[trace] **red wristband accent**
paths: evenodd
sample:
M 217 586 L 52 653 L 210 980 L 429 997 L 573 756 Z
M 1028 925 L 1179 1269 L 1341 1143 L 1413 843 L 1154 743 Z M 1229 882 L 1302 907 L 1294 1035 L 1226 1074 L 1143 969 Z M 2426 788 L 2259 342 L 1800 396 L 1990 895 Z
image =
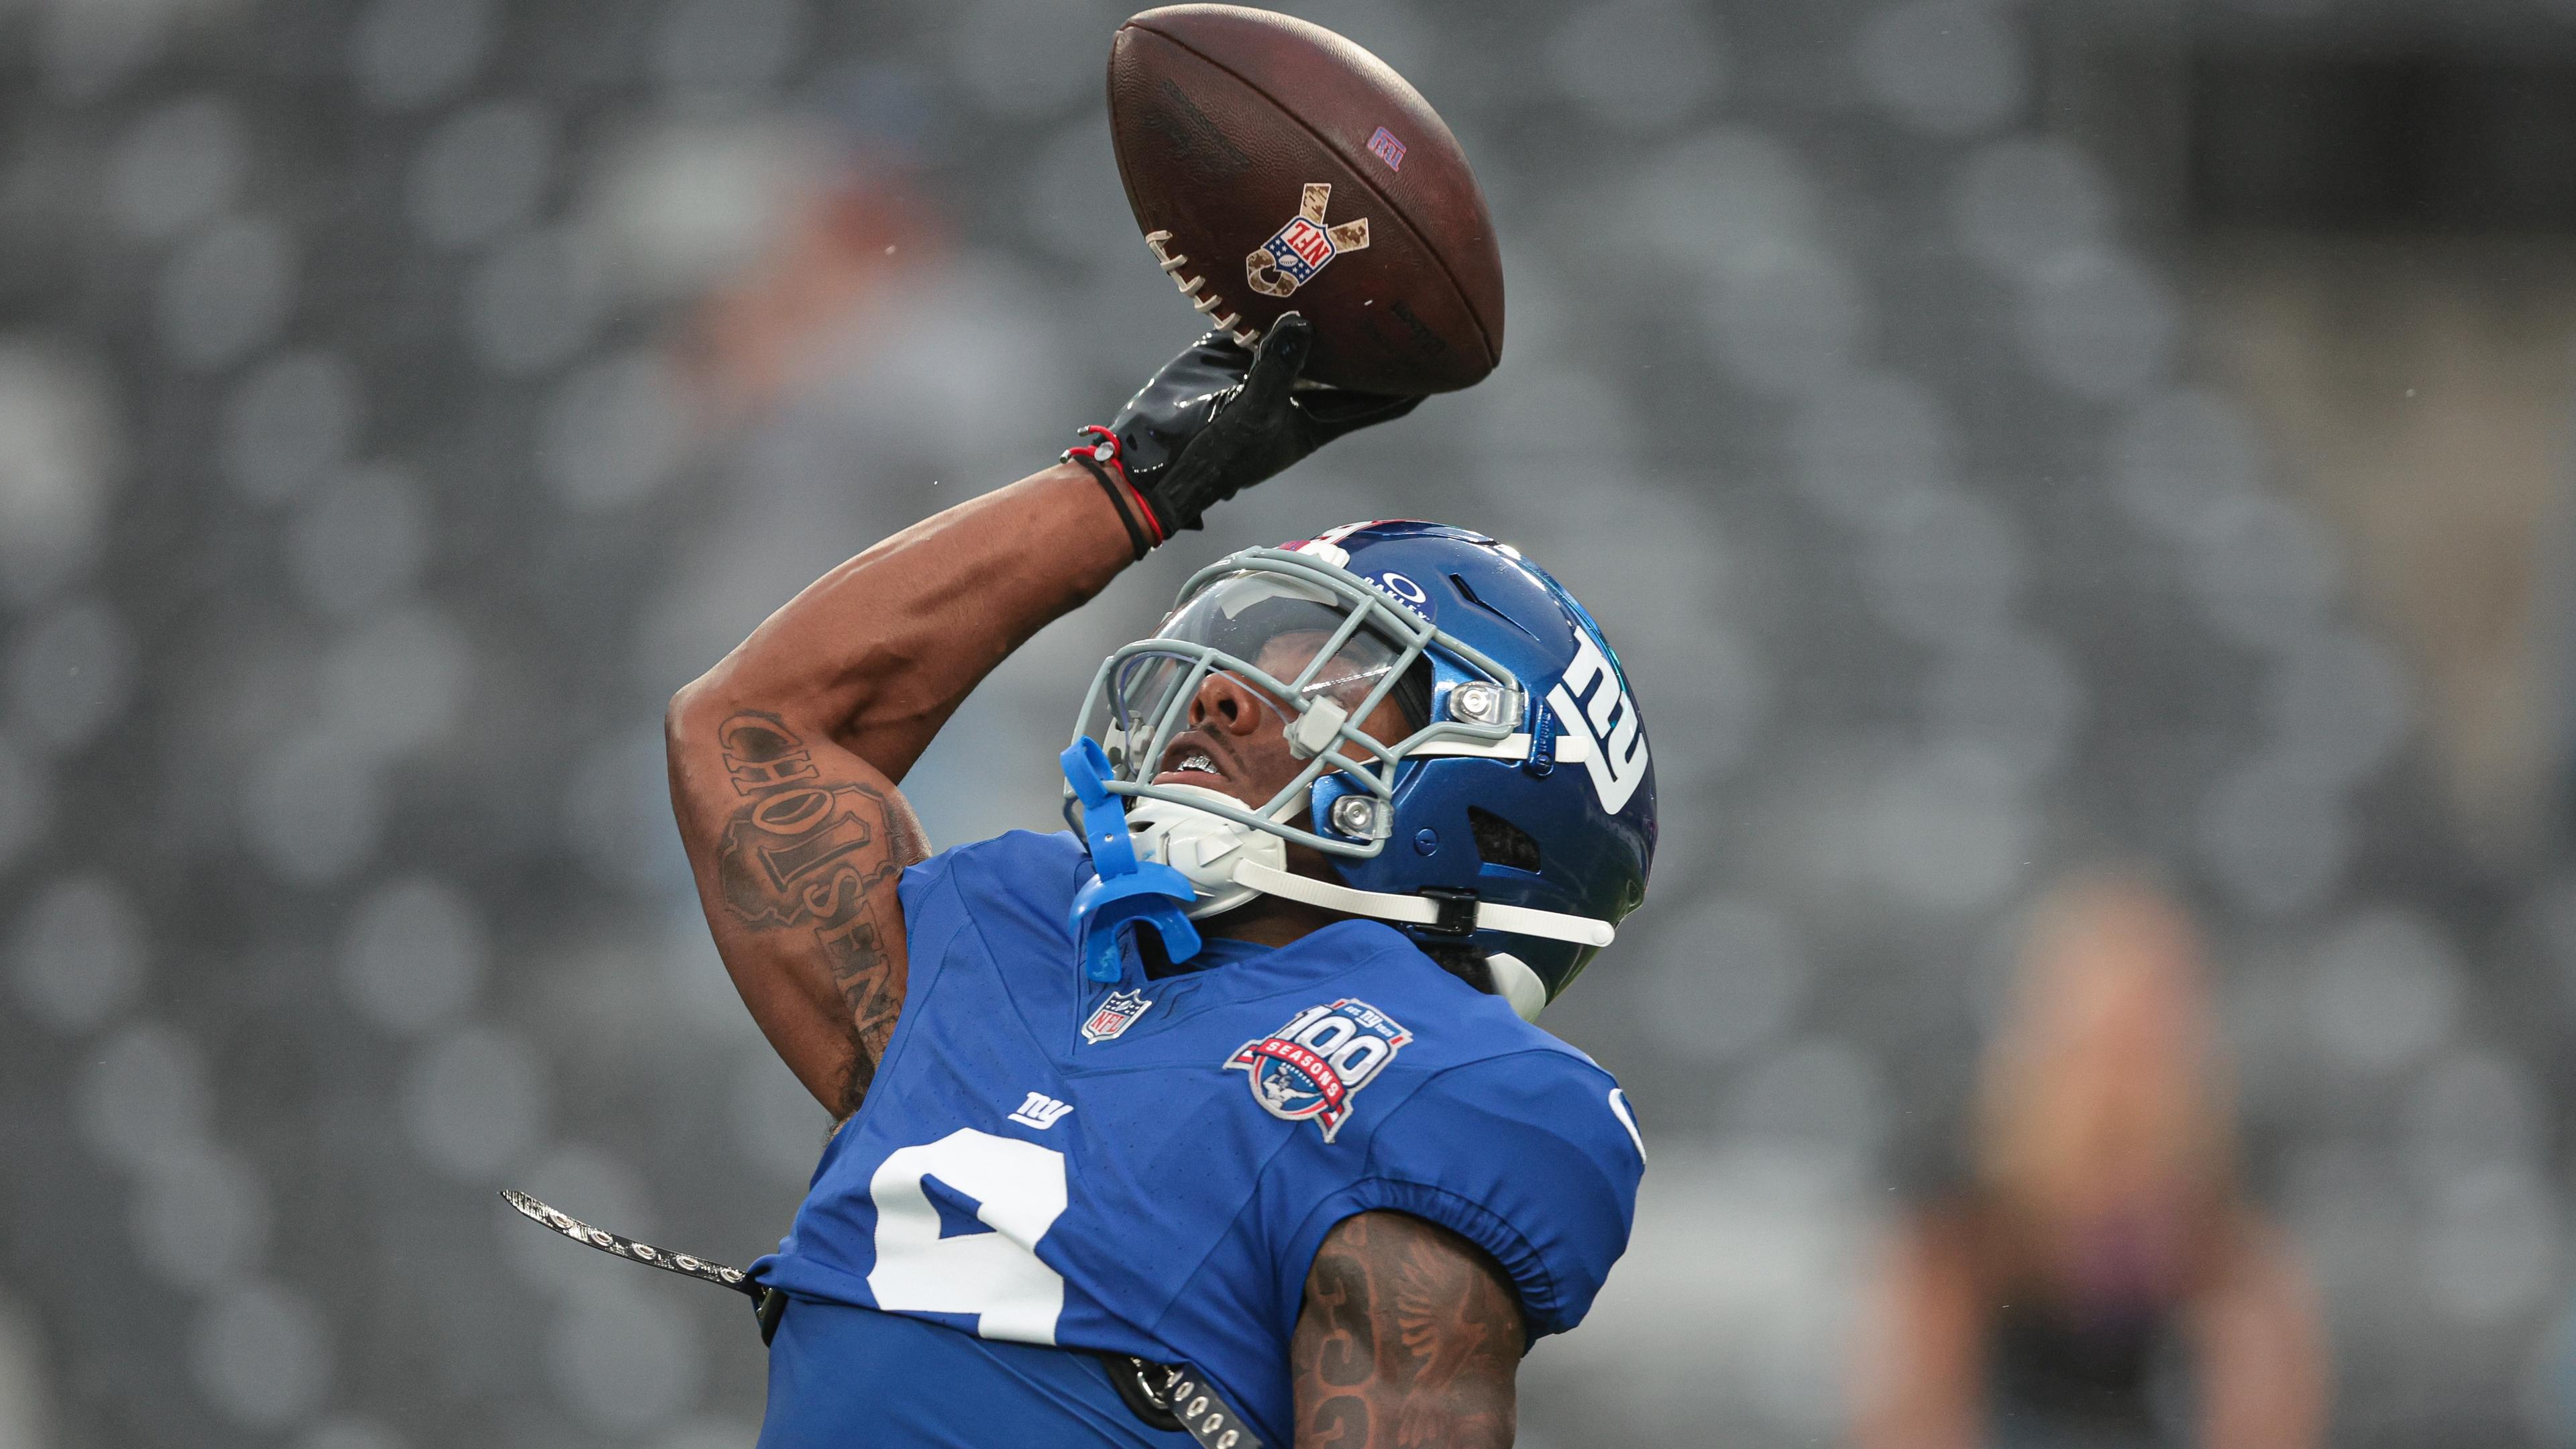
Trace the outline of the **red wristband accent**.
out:
M 1132 483 L 1128 482 L 1129 491 L 1137 498 L 1138 505 L 1154 535 L 1157 546 L 1168 540 L 1168 534 L 1142 493 Z M 1120 470 L 1121 481 L 1127 481 L 1123 466 Z
M 1097 436 L 1097 441 L 1089 451 L 1093 459 L 1113 471 L 1117 479 L 1135 501 L 1136 509 L 1152 534 L 1156 546 L 1168 540 L 1168 535 L 1142 491 L 1134 485 L 1125 468 L 1118 439 L 1114 432 L 1103 426 L 1090 425 L 1077 430 L 1084 434 Z

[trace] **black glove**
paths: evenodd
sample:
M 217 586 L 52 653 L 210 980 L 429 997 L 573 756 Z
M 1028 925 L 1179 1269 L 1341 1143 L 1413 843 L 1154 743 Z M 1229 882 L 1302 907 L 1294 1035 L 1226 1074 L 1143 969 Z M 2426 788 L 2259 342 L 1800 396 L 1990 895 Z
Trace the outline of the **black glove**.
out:
M 1358 428 L 1404 416 L 1422 399 L 1328 388 L 1293 389 L 1313 343 L 1311 324 L 1294 312 L 1283 315 L 1252 353 L 1221 331 L 1211 331 L 1159 371 L 1132 397 L 1108 427 L 1085 429 L 1088 439 L 1064 456 L 1091 469 L 1120 508 L 1139 557 L 1178 529 L 1200 529 L 1205 509 L 1284 470 L 1326 443 Z M 1125 490 L 1114 480 L 1112 465 L 1124 472 Z M 1138 520 L 1130 497 L 1150 516 Z

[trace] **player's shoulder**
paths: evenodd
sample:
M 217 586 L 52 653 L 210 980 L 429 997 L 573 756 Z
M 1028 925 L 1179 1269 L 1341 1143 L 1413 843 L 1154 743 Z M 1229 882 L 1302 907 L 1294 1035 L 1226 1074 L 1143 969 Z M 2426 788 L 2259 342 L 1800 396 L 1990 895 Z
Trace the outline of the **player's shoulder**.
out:
M 1448 1228 L 1484 1250 L 1513 1279 L 1532 1335 L 1559 1332 L 1579 1321 L 1627 1240 L 1646 1157 L 1634 1113 L 1613 1076 L 1586 1054 L 1452 976 L 1451 1009 L 1433 1014 L 1418 1000 L 1418 1043 L 1431 1049 L 1397 1058 L 1416 1077 L 1373 1130 L 1356 1202 L 1406 1212 Z
M 1016 829 L 941 850 L 910 867 L 907 874 L 925 879 L 952 882 L 962 890 L 1033 892 L 1058 889 L 1088 872 L 1088 858 L 1080 842 L 1068 832 L 1043 833 Z
M 1511 1029 L 1481 1031 L 1459 1051 L 1419 1058 L 1420 1083 L 1408 1094 L 1404 1125 L 1409 1131 L 1451 1135 L 1460 1119 L 1472 1120 L 1506 1140 L 1537 1132 L 1578 1138 L 1598 1149 L 1622 1148 L 1637 1135 L 1618 1079 L 1583 1052 L 1514 1016 Z M 1624 1158 L 1625 1151 L 1605 1153 Z
M 978 921 L 1024 917 L 1031 926 L 1045 925 L 1061 932 L 1070 901 L 1089 875 L 1088 857 L 1079 841 L 1065 831 L 1049 834 L 1014 829 L 984 840 L 949 847 L 906 869 L 901 893 L 917 922 L 921 911 L 952 900 L 954 906 Z
M 1581 1049 L 1518 1016 L 1502 997 L 1479 991 L 1406 944 L 1408 950 L 1373 961 L 1370 975 L 1385 986 L 1371 1003 L 1396 1020 L 1408 1039 L 1391 1065 L 1408 1082 L 1395 1136 L 1452 1133 L 1461 1119 L 1473 1119 L 1508 1141 L 1534 1131 L 1576 1135 L 1610 1156 L 1625 1156 L 1636 1135 L 1616 1077 Z

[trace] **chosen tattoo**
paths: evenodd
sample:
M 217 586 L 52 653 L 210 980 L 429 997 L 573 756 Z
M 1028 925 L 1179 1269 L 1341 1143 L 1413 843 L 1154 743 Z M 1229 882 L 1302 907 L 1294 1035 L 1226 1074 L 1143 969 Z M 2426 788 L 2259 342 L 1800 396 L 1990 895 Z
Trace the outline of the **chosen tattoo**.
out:
M 841 1110 L 854 1111 L 874 1075 L 900 1011 L 904 973 L 883 947 L 892 933 L 884 912 L 899 909 L 890 887 L 907 863 L 923 854 L 907 812 L 883 790 L 861 782 L 824 779 L 809 749 L 776 715 L 753 711 L 728 718 L 716 733 L 724 765 L 737 794 L 748 798 L 726 820 L 715 854 L 721 897 L 732 916 L 749 930 L 809 930 L 850 1012 L 853 1058 Z
M 1483 1449 L 1512 1443 L 1515 1419 L 1514 1375 L 1526 1342 L 1516 1293 L 1486 1253 L 1446 1229 L 1402 1213 L 1379 1211 L 1350 1217 L 1329 1233 L 1310 1270 L 1290 1353 L 1299 1449 Z

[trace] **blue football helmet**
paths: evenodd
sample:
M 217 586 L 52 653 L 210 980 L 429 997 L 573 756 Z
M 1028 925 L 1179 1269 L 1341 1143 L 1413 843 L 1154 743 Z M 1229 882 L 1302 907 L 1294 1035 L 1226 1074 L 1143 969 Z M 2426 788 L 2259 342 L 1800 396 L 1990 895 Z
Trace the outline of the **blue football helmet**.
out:
M 1419 521 L 1378 521 L 1340 526 L 1301 544 L 1239 551 L 1192 576 L 1157 634 L 1114 651 L 1098 672 L 1077 725 L 1076 744 L 1096 732 L 1143 859 L 1178 869 L 1197 892 L 1188 916 L 1216 914 L 1262 892 L 1387 921 L 1427 948 L 1470 946 L 1485 958 L 1497 989 L 1527 1018 L 1565 989 L 1643 897 L 1657 834 L 1651 757 L 1635 697 L 1599 626 L 1559 583 L 1508 545 L 1472 531 Z M 1254 687 L 1277 712 L 1304 771 L 1268 802 L 1253 807 L 1215 790 L 1151 780 L 1207 675 L 1220 670 Z M 1325 852 L 1342 878 L 1338 885 L 1287 871 L 1286 842 Z M 1403 705 L 1405 738 L 1376 740 L 1361 725 L 1389 697 Z

